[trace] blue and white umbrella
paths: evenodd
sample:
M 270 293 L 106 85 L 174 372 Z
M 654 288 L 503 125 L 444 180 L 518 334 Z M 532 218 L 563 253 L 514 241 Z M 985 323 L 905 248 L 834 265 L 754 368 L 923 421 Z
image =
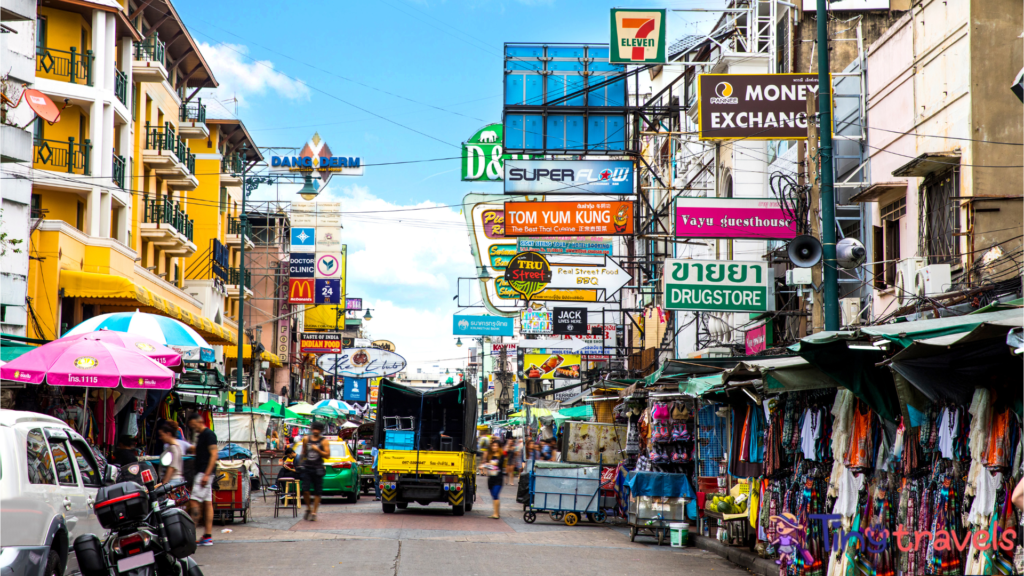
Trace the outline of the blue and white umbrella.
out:
M 329 417 L 345 417 L 359 413 L 354 408 L 345 402 L 334 399 L 320 401 L 313 405 L 312 414 Z
M 214 349 L 191 327 L 177 320 L 168 317 L 135 311 L 105 314 L 97 316 L 82 322 L 62 336 L 71 336 L 93 332 L 102 329 L 133 334 L 148 338 L 173 349 L 180 353 L 184 362 L 215 362 Z

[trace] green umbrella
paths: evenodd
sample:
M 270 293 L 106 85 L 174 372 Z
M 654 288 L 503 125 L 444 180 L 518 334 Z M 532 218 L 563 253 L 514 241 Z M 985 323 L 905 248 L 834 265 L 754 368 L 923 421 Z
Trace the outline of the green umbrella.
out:
M 278 417 L 282 417 L 286 419 L 306 419 L 299 414 L 288 408 L 284 408 L 282 413 L 282 407 L 280 403 L 271 400 L 257 407 L 256 411 L 268 413 Z

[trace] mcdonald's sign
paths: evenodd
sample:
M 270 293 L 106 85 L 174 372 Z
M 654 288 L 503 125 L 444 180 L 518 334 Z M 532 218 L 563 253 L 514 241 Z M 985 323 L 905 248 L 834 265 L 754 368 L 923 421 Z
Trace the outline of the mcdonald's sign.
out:
M 314 278 L 289 278 L 289 295 L 288 300 L 289 304 L 314 304 Z

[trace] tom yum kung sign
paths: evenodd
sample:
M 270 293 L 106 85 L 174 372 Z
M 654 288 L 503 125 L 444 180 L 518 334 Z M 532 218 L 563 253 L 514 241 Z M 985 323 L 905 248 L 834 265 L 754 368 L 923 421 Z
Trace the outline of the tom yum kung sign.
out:
M 778 200 L 766 198 L 678 198 L 676 206 L 676 237 L 688 238 L 774 239 L 788 240 L 795 238 L 797 222 L 781 205 Z
M 633 203 L 628 201 L 593 202 L 508 202 L 504 203 L 505 237 L 529 236 L 598 236 L 629 235 L 633 233 Z
M 666 308 L 672 310 L 735 312 L 765 312 L 774 310 L 774 274 L 766 262 L 740 261 L 682 260 L 670 259 L 665 261 L 664 288 Z
M 817 74 L 701 74 L 699 78 L 699 124 L 701 140 L 726 139 L 807 139 L 806 100 L 808 94 L 818 94 Z

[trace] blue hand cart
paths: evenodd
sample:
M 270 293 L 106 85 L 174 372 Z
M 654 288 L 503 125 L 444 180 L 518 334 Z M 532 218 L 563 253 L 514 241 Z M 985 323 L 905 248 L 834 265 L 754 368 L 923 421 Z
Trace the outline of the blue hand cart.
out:
M 531 460 L 527 463 L 526 470 L 529 474 L 529 500 L 524 506 L 524 522 L 535 523 L 538 513 L 548 512 L 554 522 L 562 521 L 569 526 L 574 526 L 586 515 L 587 520 L 596 523 L 603 523 L 606 518 L 605 512 L 600 509 L 602 484 L 601 477 L 601 465 L 585 465 Z

